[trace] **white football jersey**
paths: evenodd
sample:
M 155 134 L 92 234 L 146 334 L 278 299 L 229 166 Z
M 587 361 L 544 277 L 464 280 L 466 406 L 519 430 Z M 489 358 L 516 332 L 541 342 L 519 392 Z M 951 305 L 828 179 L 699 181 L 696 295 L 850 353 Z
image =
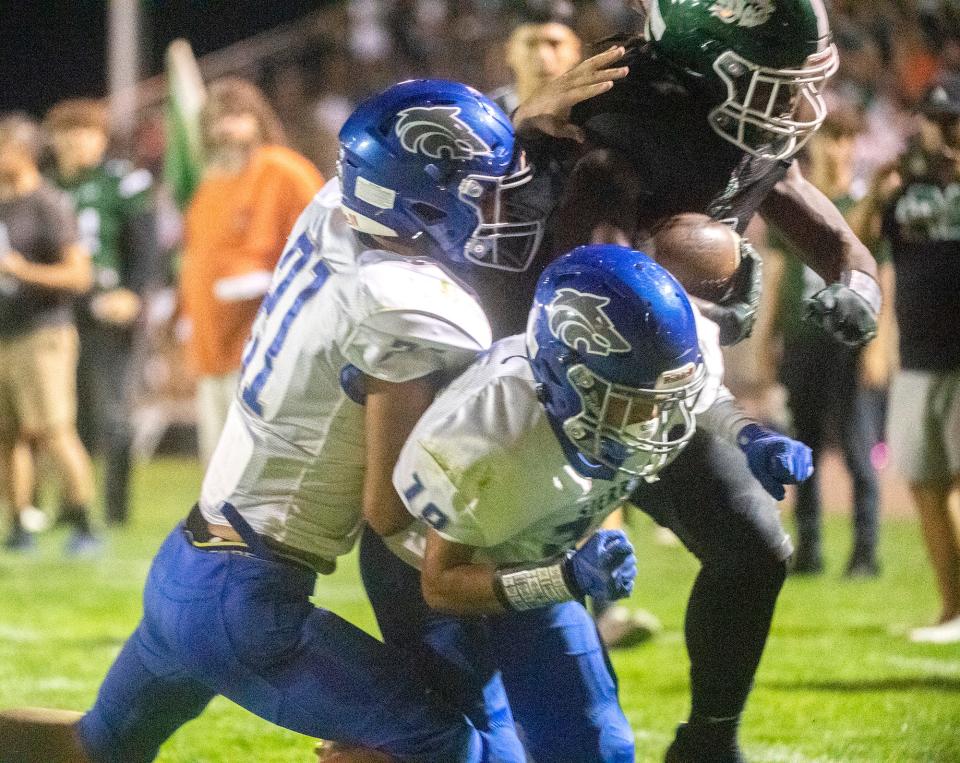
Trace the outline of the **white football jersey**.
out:
M 476 300 L 435 263 L 380 251 L 365 251 L 342 216 L 338 181 L 332 180 L 320 191 L 295 224 L 245 348 L 239 388 L 203 483 L 199 507 L 208 522 L 227 524 L 220 507 L 226 502 L 234 506 L 254 530 L 281 543 L 330 560 L 352 548 L 360 525 L 364 453 L 363 407 L 351 399 L 341 385 L 341 373 L 351 366 L 370 376 L 399 383 L 438 372 L 456 373 L 491 344 L 490 328 Z
M 478 559 L 502 563 L 539 560 L 566 549 L 595 527 L 631 493 L 637 480 L 621 474 L 611 480 L 584 478 L 570 466 L 536 395 L 536 383 L 527 360 L 523 335 L 502 339 L 440 394 L 415 427 L 402 451 L 394 472 L 394 484 L 410 512 L 451 541 L 479 548 Z M 415 525 L 404 542 L 408 554 L 391 545 L 408 562 L 423 549 L 418 536 L 424 529 Z
M 724 385 L 724 376 L 725 370 L 724 359 L 719 339 L 719 326 L 703 316 L 695 304 L 691 304 L 696 322 L 698 342 L 705 370 L 704 384 L 698 397 L 694 410 L 695 415 L 700 415 L 710 408 L 719 397 L 730 396 Z
M 570 547 L 601 524 L 605 517 L 625 502 L 636 486 L 636 479 L 620 473 L 612 480 L 584 478 L 570 466 L 536 395 L 536 383 L 527 360 L 523 335 L 501 339 L 437 397 L 408 438 L 394 472 L 394 486 L 417 521 L 407 532 L 389 539 L 390 548 L 408 563 L 419 566 L 424 551 L 425 523 L 453 542 L 478 547 L 477 559 L 498 563 L 519 563 L 544 559 Z M 694 411 L 699 412 L 711 406 L 722 386 L 723 362 L 716 325 L 700 316 L 695 309 L 701 353 L 706 367 L 706 380 Z

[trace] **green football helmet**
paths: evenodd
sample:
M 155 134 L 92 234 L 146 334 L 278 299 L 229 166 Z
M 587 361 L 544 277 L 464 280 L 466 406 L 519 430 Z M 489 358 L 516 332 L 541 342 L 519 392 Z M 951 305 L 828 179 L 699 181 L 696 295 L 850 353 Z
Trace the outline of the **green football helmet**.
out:
M 827 114 L 822 92 L 826 80 L 838 69 L 838 57 L 822 0 L 651 0 L 644 35 L 663 57 L 714 91 L 719 103 L 709 114 L 710 124 L 719 135 L 752 155 L 774 159 L 786 159 L 795 154 L 820 125 Z

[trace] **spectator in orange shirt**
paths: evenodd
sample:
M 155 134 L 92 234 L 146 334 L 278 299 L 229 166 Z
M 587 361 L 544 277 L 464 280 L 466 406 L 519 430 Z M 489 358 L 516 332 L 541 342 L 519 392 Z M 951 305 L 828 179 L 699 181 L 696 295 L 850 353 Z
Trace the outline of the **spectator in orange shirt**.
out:
M 323 183 L 323 177 L 309 161 L 283 145 L 284 139 L 281 125 L 258 88 L 242 79 L 226 78 L 213 82 L 200 119 L 206 157 L 204 176 L 186 211 L 184 256 L 180 278 L 183 313 L 189 324 L 188 352 L 197 375 L 198 437 L 201 457 L 207 462 L 217 441 L 237 382 L 243 347 L 287 237 L 297 217 Z

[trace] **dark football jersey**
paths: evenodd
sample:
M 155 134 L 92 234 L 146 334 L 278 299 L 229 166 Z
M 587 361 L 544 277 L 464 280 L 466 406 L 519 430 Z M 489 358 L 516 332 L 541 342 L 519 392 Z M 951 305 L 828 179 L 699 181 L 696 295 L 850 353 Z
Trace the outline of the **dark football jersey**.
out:
M 573 109 L 572 121 L 584 128 L 590 146 L 614 149 L 624 167 L 598 167 L 594 173 L 582 173 L 572 189 L 567 182 L 584 149 L 568 142 L 552 140 L 535 131 L 517 136 L 535 164 L 536 178 L 520 195 L 528 209 L 551 210 L 544 243 L 528 271 L 518 274 L 482 269 L 467 275 L 479 296 L 498 338 L 524 330 L 538 275 L 548 262 L 574 243 L 585 243 L 597 215 L 615 218 L 620 213 L 638 217 L 642 226 L 678 212 L 700 212 L 733 225 L 742 233 L 771 188 L 784 177 L 790 163 L 754 157 L 720 137 L 709 125 L 708 114 L 714 103 L 709 95 L 657 57 L 648 44 L 631 44 L 624 60 L 631 72 L 606 93 L 582 103 Z M 571 227 L 584 238 L 569 235 Z
M 624 61 L 630 73 L 607 92 L 575 106 L 571 121 L 583 127 L 591 144 L 615 148 L 629 160 L 636 172 L 644 197 L 645 212 L 654 219 L 682 212 L 700 212 L 731 223 L 742 234 L 766 195 L 786 173 L 789 162 L 754 157 L 721 137 L 710 126 L 708 116 L 715 103 L 707 92 L 659 58 L 648 44 L 630 46 Z

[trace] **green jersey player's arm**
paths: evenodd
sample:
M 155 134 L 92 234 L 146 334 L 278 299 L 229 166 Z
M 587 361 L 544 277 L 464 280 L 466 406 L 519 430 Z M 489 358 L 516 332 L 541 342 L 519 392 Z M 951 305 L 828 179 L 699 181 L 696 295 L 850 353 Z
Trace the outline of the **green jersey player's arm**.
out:
M 365 416 L 366 465 L 363 488 L 363 516 L 368 525 L 381 536 L 393 535 L 404 529 L 415 520 L 407 510 L 392 483 L 392 474 L 402 447 L 420 417 L 432 401 L 436 390 L 432 376 L 399 383 L 384 381 L 371 376 L 365 376 L 364 385 L 366 395 Z
M 798 166 L 794 163 L 783 179 L 773 188 L 760 206 L 760 214 L 766 221 L 775 225 L 795 248 L 800 258 L 829 283 L 840 280 L 843 273 L 850 271 L 861 271 L 877 281 L 878 277 L 876 261 L 832 202 L 818 189 L 805 179 Z

